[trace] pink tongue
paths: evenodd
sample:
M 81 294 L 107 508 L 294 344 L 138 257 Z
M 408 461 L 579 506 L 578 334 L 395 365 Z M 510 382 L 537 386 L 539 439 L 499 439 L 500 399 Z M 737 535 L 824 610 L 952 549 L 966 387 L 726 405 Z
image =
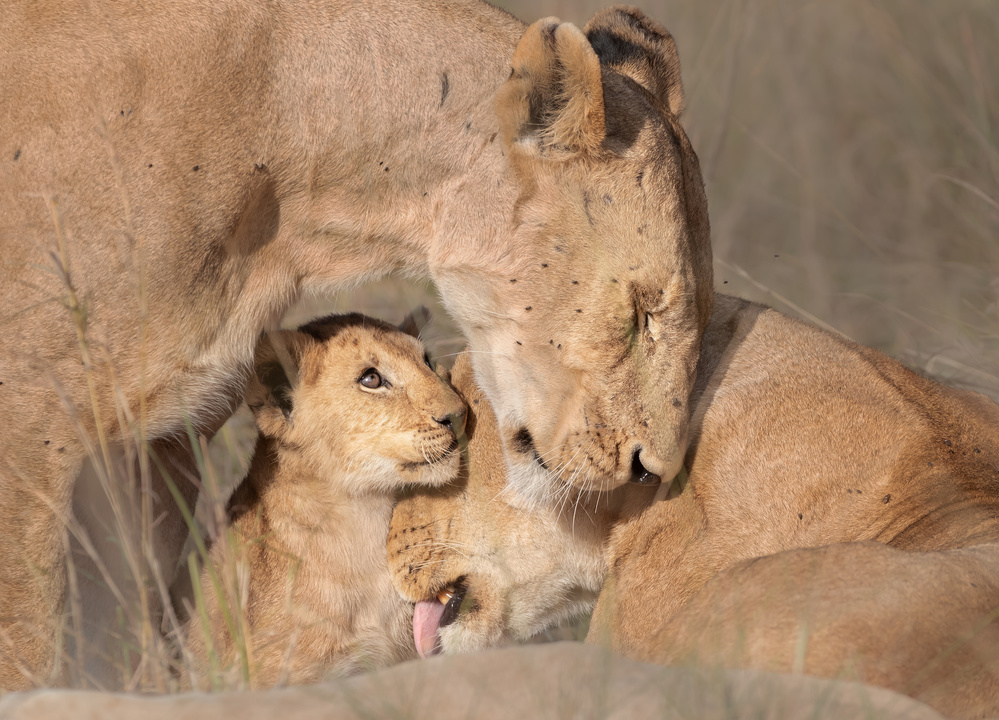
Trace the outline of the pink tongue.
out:
M 445 605 L 436 600 L 418 602 L 415 607 L 413 621 L 414 637 L 416 648 L 421 658 L 425 658 L 429 656 L 439 654 L 440 651 L 437 646 L 437 631 L 444 613 Z

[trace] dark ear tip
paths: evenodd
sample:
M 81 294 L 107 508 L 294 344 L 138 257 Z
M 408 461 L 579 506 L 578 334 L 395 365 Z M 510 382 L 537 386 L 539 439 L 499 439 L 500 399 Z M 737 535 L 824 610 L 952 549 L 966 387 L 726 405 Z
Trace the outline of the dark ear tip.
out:
M 584 26 L 584 34 L 593 29 L 619 26 L 622 22 L 632 29 L 641 30 L 658 35 L 663 34 L 670 36 L 664 27 L 640 8 L 628 5 L 613 5 L 599 9 Z
M 681 115 L 685 104 L 681 78 L 678 52 L 674 38 L 664 26 L 638 8 L 626 6 L 613 6 L 597 12 L 584 27 L 584 33 L 603 65 L 608 66 L 629 77 L 656 97 L 676 116 Z

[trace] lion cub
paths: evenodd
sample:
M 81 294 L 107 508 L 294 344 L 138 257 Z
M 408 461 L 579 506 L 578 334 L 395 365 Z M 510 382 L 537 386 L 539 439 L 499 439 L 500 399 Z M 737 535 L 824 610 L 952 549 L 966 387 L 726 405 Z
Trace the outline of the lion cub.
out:
M 186 646 L 197 673 L 234 675 L 237 682 L 257 687 L 283 683 L 301 683 L 382 666 L 417 656 L 410 635 L 412 606 L 401 600 L 392 585 L 384 552 L 395 492 L 407 485 L 439 485 L 450 481 L 458 472 L 466 406 L 452 388 L 433 371 L 419 339 L 373 318 L 351 314 L 324 318 L 260 343 L 245 397 L 260 431 L 249 473 L 227 504 L 227 528 L 211 548 L 195 591 L 198 603 L 186 628 Z M 297 381 L 290 382 L 285 367 L 297 367 Z

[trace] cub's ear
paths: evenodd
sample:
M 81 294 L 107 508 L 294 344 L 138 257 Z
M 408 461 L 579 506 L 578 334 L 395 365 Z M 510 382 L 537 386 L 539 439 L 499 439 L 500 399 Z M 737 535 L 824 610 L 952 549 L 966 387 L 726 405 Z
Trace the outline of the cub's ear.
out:
M 674 116 L 679 116 L 684 109 L 685 101 L 681 79 L 679 58 L 675 42 L 668 31 L 637 8 L 625 6 L 611 6 L 596 13 L 585 26 L 583 31 L 601 63 L 632 79 L 660 100 Z
M 304 333 L 293 331 L 281 331 L 264 334 L 257 345 L 253 371 L 248 382 L 245 399 L 255 417 L 258 427 L 262 434 L 272 437 L 282 437 L 291 426 L 294 409 L 294 395 L 299 386 L 299 377 L 309 349 L 319 342 Z
M 408 314 L 403 320 L 399 326 L 400 331 L 419 339 L 422 331 L 430 322 L 432 315 L 427 307 L 421 305 Z
M 496 106 L 504 139 L 508 146 L 516 146 L 530 150 L 582 153 L 597 150 L 606 135 L 603 90 L 599 59 L 583 34 L 575 25 L 550 17 L 536 21 L 528 28 L 514 52 L 511 76 L 497 93 Z

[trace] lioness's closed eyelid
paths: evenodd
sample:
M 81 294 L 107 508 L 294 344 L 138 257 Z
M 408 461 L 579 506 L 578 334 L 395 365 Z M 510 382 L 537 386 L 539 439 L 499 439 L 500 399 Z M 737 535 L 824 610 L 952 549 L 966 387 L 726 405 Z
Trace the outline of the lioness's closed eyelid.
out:
M 645 290 L 633 290 L 633 301 L 636 325 L 640 334 L 647 331 L 654 336 L 662 327 L 662 314 L 667 312 L 670 305 L 666 291 L 662 288 Z
M 637 298 L 636 299 L 633 312 L 634 312 L 634 322 L 639 334 L 643 333 L 645 330 L 647 319 L 647 313 L 641 306 Z
M 662 329 L 662 323 L 658 313 L 650 313 L 647 314 L 646 321 L 646 329 L 652 340 L 656 340 L 660 334 Z

